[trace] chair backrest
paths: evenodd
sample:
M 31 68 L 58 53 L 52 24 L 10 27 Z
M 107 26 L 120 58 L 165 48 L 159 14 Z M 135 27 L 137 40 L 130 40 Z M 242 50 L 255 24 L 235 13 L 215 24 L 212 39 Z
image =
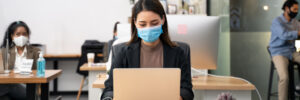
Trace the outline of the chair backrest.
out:
M 101 53 L 103 54 L 105 43 L 104 42 L 100 42 L 97 40 L 85 40 L 84 44 L 81 47 L 81 55 L 79 59 L 78 65 L 76 71 L 79 74 L 84 76 L 88 76 L 88 71 L 80 71 L 80 67 L 85 63 L 87 63 L 87 54 L 90 53 L 95 53 L 95 56 L 94 62 L 100 62 L 100 60 L 104 57 L 100 57 L 96 56 L 97 54 L 101 54 Z
M 43 52 L 41 53 L 46 54 L 47 53 L 46 49 L 46 45 L 40 44 L 31 44 L 29 45 L 37 48 L 38 48 Z

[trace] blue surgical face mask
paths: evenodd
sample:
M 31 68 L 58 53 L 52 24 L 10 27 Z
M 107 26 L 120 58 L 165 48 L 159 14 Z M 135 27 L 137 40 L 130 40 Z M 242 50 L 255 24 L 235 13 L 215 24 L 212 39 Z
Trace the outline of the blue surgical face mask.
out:
M 162 25 L 157 25 L 159 26 L 156 26 L 148 28 L 137 28 L 138 33 L 138 37 L 139 37 L 146 42 L 151 42 L 149 43 L 156 41 L 160 36 L 163 32 L 162 27 Z
M 116 36 L 113 37 L 114 41 L 115 40 L 119 38 Z

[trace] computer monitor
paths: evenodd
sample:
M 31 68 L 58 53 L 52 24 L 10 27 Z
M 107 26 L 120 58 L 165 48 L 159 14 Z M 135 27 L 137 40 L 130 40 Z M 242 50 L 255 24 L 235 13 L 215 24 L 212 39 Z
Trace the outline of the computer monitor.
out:
M 216 16 L 211 16 L 189 15 L 168 15 L 167 18 L 168 22 L 168 26 L 170 37 L 172 41 L 177 41 L 184 42 L 190 45 L 191 53 L 190 51 L 191 59 L 191 64 L 193 68 L 200 69 L 217 69 L 218 44 L 220 28 L 220 18 Z

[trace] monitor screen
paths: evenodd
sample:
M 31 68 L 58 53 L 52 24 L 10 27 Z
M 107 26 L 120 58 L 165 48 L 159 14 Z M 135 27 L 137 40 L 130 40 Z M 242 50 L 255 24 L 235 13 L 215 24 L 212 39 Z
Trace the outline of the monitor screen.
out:
M 168 27 L 171 40 L 174 41 L 184 42 L 190 45 L 191 64 L 193 68 L 202 69 L 217 69 L 218 44 L 220 28 L 220 21 L 219 17 L 215 16 L 211 16 L 189 15 L 168 15 L 167 17 L 168 23 Z

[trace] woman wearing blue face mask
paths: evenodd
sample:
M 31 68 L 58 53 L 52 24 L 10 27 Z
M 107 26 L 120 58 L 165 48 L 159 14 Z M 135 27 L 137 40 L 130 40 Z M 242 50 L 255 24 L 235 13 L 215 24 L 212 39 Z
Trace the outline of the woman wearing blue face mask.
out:
M 117 45 L 120 52 L 114 52 L 113 57 L 109 78 L 105 83 L 105 88 L 101 97 L 101 100 L 113 100 L 113 69 L 116 68 L 181 68 L 181 81 L 180 92 L 181 100 L 193 100 L 194 96 L 192 89 L 191 76 L 191 68 L 189 59 L 185 59 L 183 51 L 179 46 L 170 40 L 166 15 L 162 6 L 158 0 L 139 0 L 135 5 L 132 10 L 131 23 L 131 40 L 127 43 Z
M 29 43 L 30 30 L 26 23 L 25 23 L 21 21 L 16 21 L 9 25 L 9 26 L 4 37 L 3 43 L 1 46 L 3 53 L 2 51 L 3 55 L 6 49 L 3 48 L 9 47 L 9 62 L 8 62 L 10 71 L 11 70 L 13 70 L 13 73 L 19 73 L 22 66 L 22 61 L 26 60 L 27 59 L 33 59 L 34 61 L 33 66 L 32 64 L 32 69 L 36 69 L 36 61 L 39 56 L 38 55 L 40 50 L 37 48 L 28 45 Z M 26 98 L 26 92 L 25 85 L 23 84 L 0 84 L 0 100 L 4 99 L 2 97 L 4 96 L 8 97 L 13 100 L 25 100 Z M 8 39 L 9 44 L 8 42 L 7 44 L 7 37 Z

